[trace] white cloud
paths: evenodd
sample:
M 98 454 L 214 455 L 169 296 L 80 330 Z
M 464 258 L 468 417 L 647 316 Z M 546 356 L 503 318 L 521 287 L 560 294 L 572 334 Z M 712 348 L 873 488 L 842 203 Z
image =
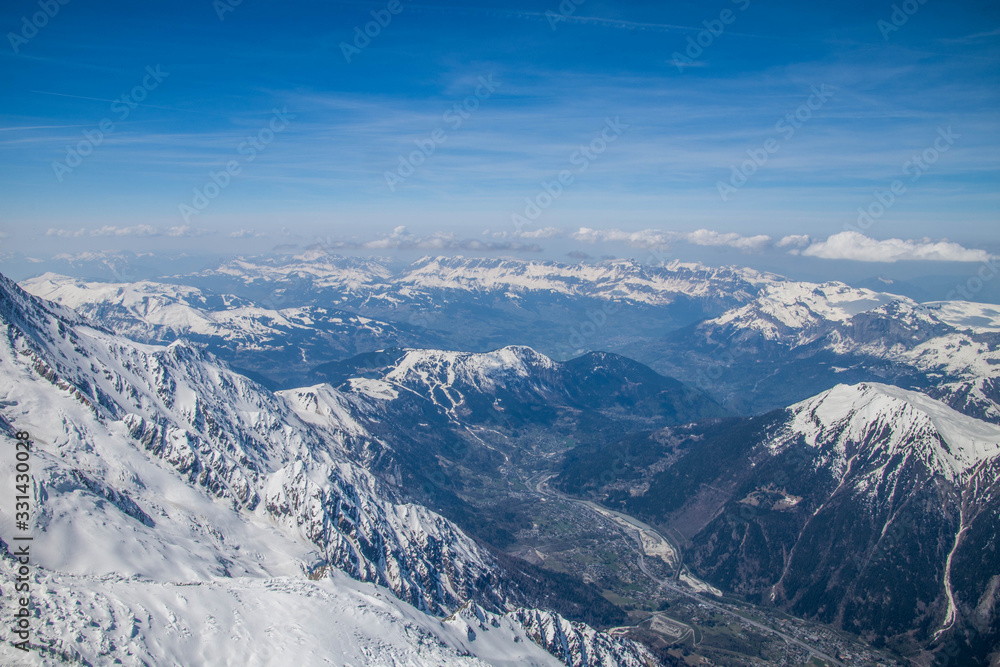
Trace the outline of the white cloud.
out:
M 802 248 L 810 245 L 811 241 L 811 237 L 808 235 L 789 235 L 784 237 L 777 242 L 777 247 L 785 247 Z
M 232 232 L 229 235 L 230 238 L 251 238 L 259 236 L 254 230 L 240 229 L 240 230 Z
M 646 230 L 635 232 L 628 232 L 616 229 L 600 230 L 582 227 L 572 234 L 572 238 L 580 242 L 592 243 L 601 242 L 624 242 L 631 246 L 641 248 L 662 247 L 668 247 L 676 233 L 670 232 L 662 232 L 658 230 Z
M 51 228 L 46 231 L 46 236 L 52 236 L 64 238 L 75 238 L 84 236 L 86 234 L 86 230 L 82 229 L 76 230 L 70 230 Z
M 0 239 L 3 239 L 8 237 L 8 235 L 6 232 L 0 231 Z
M 397 226 L 389 236 L 378 239 L 361 243 L 344 242 L 344 246 L 372 249 L 418 249 L 441 250 L 480 250 L 537 252 L 541 250 L 540 246 L 512 241 L 497 242 L 472 239 L 459 239 L 451 232 L 436 232 L 428 236 L 418 236 L 410 233 L 405 226 Z
M 145 237 L 158 235 L 156 228 L 148 225 L 137 225 L 130 227 L 120 227 L 107 225 L 89 232 L 90 236 L 98 237 L 113 236 L 136 236 Z
M 934 241 L 930 239 L 914 240 L 890 239 L 879 241 L 853 231 L 845 231 L 832 236 L 825 241 L 815 242 L 800 252 L 802 255 L 828 259 L 840 259 L 871 262 L 925 261 L 981 262 L 989 260 L 991 256 L 987 251 L 976 249 L 968 249 L 958 244 L 945 241 Z
M 53 236 L 63 238 L 79 238 L 88 235 L 92 237 L 113 237 L 117 236 L 150 237 L 162 236 L 183 237 L 201 236 L 211 233 L 204 230 L 197 230 L 189 226 L 177 226 L 162 230 L 149 225 L 141 224 L 128 227 L 122 227 L 110 225 L 106 225 L 99 228 L 88 230 L 84 229 L 72 230 L 51 228 L 46 231 L 46 236 Z
M 544 239 L 560 237 L 564 235 L 564 231 L 553 227 L 546 227 L 535 230 L 524 232 L 520 232 L 516 235 L 522 238 L 539 239 Z
M 590 243 L 603 242 L 624 242 L 634 247 L 647 248 L 668 248 L 673 242 L 682 241 L 695 245 L 721 247 L 731 247 L 746 251 L 760 251 L 770 245 L 772 238 L 766 235 L 745 236 L 737 233 L 722 233 L 705 229 L 688 232 L 665 231 L 649 229 L 636 232 L 628 232 L 616 229 L 600 230 L 588 228 L 581 228 L 571 236 L 577 241 Z
M 747 251 L 759 251 L 771 244 L 771 237 L 766 235 L 757 235 L 748 237 L 737 233 L 721 233 L 705 229 L 702 229 L 689 233 L 679 235 L 690 244 L 705 246 L 720 246 L 731 247 Z
M 193 228 L 187 225 L 172 227 L 166 230 L 165 235 L 172 237 L 182 237 L 186 238 L 210 235 L 214 233 L 207 230 Z

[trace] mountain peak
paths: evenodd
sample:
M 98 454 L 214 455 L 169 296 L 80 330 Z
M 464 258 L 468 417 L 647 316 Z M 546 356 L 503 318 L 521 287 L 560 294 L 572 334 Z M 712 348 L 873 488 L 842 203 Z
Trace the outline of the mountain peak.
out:
M 794 417 L 792 428 L 803 435 L 807 444 L 812 446 L 833 440 L 838 448 L 846 453 L 851 443 L 861 451 L 866 447 L 882 449 L 889 453 L 920 455 L 933 469 L 951 479 L 961 478 L 982 462 L 1000 456 L 1000 426 L 981 421 L 960 413 L 941 402 L 920 393 L 878 383 L 862 383 L 854 385 L 838 385 L 816 396 L 791 406 Z

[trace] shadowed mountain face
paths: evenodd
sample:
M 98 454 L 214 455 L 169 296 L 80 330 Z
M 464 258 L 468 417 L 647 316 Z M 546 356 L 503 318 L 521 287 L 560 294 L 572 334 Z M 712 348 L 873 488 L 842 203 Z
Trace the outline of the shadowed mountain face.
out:
M 319 367 L 312 379 L 328 381 L 345 395 L 365 405 L 358 418 L 385 448 L 373 458 L 372 466 L 395 479 L 415 499 L 434 507 L 498 546 L 506 546 L 523 519 L 514 514 L 501 523 L 461 500 L 473 490 L 493 480 L 546 468 L 553 457 L 562 455 L 569 443 L 594 443 L 617 439 L 626 433 L 726 415 L 725 411 L 704 394 L 627 358 L 607 353 L 592 353 L 567 362 L 556 362 L 526 347 L 509 347 L 487 353 L 466 353 L 429 350 L 389 350 Z M 316 386 L 299 392 L 319 392 Z
M 908 652 L 918 645 L 936 647 L 960 645 L 969 664 L 979 664 L 998 638 L 1000 551 L 996 542 L 1000 493 L 1000 427 L 967 417 L 923 395 L 883 385 L 843 385 L 787 409 L 758 418 L 671 429 L 631 437 L 608 447 L 586 447 L 570 453 L 558 481 L 565 491 L 583 493 L 674 530 L 686 539 L 685 561 L 695 573 L 723 589 L 858 633 L 872 641 L 887 641 Z M 603 472 L 612 469 L 621 473 L 609 482 Z
M 607 353 L 589 353 L 566 362 L 555 362 L 527 347 L 509 347 L 488 353 L 464 353 L 429 350 L 391 350 L 369 354 L 317 368 L 311 378 L 344 387 L 364 387 L 364 383 L 351 382 L 352 377 L 370 379 L 400 388 L 433 404 L 445 415 L 470 423 L 506 422 L 512 425 L 550 425 L 566 412 L 577 412 L 613 420 L 637 420 L 665 425 L 721 416 L 727 413 L 705 394 L 674 379 L 662 376 L 642 364 L 618 355 Z

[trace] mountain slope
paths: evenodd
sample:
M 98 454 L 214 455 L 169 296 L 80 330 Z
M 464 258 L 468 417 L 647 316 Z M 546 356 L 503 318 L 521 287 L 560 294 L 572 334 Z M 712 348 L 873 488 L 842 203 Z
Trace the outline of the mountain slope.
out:
M 806 401 L 758 418 L 667 430 L 616 444 L 605 451 L 575 452 L 559 480 L 566 491 L 589 491 L 602 501 L 680 532 L 686 539 L 684 562 L 700 576 L 721 589 L 807 617 L 836 625 L 874 641 L 888 641 L 905 653 L 960 647 L 965 664 L 985 664 L 986 655 L 1000 644 L 996 626 L 1000 603 L 994 582 L 1000 579 L 1000 547 L 994 538 L 1000 525 L 997 501 L 1000 490 L 1000 427 L 962 414 L 924 395 L 883 384 L 840 385 Z M 623 474 L 610 484 L 599 480 L 612 455 Z
M 523 508 L 497 506 L 497 499 L 516 492 L 516 478 L 536 472 L 575 443 L 615 439 L 628 432 L 724 415 L 725 411 L 702 393 L 622 356 L 594 352 L 566 362 L 556 362 L 528 347 L 510 346 L 490 352 L 476 353 L 430 350 L 385 350 L 316 369 L 315 377 L 336 384 L 338 391 L 365 408 L 359 412 L 366 429 L 386 445 L 372 466 L 393 479 L 415 500 L 436 509 L 497 548 L 507 548 L 514 533 L 530 524 Z M 323 403 L 321 384 L 295 399 L 299 403 Z
M 501 665 L 505 655 L 535 655 L 536 664 L 550 664 L 535 650 L 516 646 L 515 636 L 530 637 L 514 620 L 496 617 L 501 637 L 474 644 L 424 613 L 443 615 L 471 600 L 500 615 L 516 612 L 520 595 L 503 578 L 492 556 L 450 522 L 421 506 L 400 502 L 389 488 L 351 459 L 351 452 L 372 450 L 371 435 L 344 409 L 320 428 L 300 419 L 286 400 L 216 362 L 212 357 L 178 342 L 166 347 L 137 344 L 98 328 L 68 309 L 32 298 L 0 275 L 0 424 L 6 440 L 16 431 L 30 431 L 33 441 L 33 544 L 40 607 L 52 612 L 35 630 L 43 646 L 99 663 L 116 658 L 137 665 L 148 657 L 191 664 L 185 656 L 208 662 L 227 644 L 190 645 L 184 614 L 232 617 L 245 638 L 258 634 L 289 596 L 303 595 L 324 619 L 356 606 L 365 612 L 344 615 L 345 633 L 356 622 L 359 641 L 342 655 L 376 655 L 387 664 L 407 656 L 452 664 L 476 664 L 458 658 L 466 651 Z M 585 664 L 644 664 L 643 651 L 635 645 L 583 629 L 583 638 L 563 661 Z M 2 515 L 4 580 L 12 582 L 12 517 Z M 109 619 L 109 633 L 129 622 L 119 643 L 88 631 L 91 619 Z M 383 604 L 373 586 L 344 585 L 337 568 L 360 581 L 382 586 L 395 597 Z M 379 631 L 359 627 L 379 620 L 396 643 L 375 644 Z M 327 648 L 321 638 L 303 642 L 314 663 Z M 0 475 L 13 488 L 13 464 Z M 290 627 L 298 634 L 304 620 L 298 615 Z M 176 589 L 178 583 L 192 586 L 190 596 Z M 331 389 L 330 401 L 348 407 Z
M 666 337 L 663 358 L 655 367 L 676 375 L 697 377 L 696 384 L 722 397 L 723 403 L 743 412 L 761 412 L 793 402 L 840 383 L 879 381 L 925 392 L 972 416 L 1000 424 L 1000 407 L 994 386 L 1000 375 L 1000 333 L 990 326 L 993 309 L 985 305 L 953 302 L 922 305 L 904 297 L 849 287 L 841 283 L 776 283 L 765 286 L 754 301 Z
M 473 423 L 496 420 L 500 415 L 507 423 L 549 423 L 561 408 L 612 415 L 622 419 L 645 419 L 650 423 L 667 424 L 721 416 L 727 414 L 707 396 L 675 379 L 662 376 L 638 362 L 610 353 L 589 353 L 565 362 L 556 362 L 528 347 L 508 346 L 491 352 L 477 353 L 430 350 L 388 350 L 317 368 L 313 377 L 336 384 L 353 393 L 371 393 L 390 402 L 412 395 L 422 396 L 454 421 Z
M 404 345 L 428 344 L 439 340 L 412 326 L 391 324 L 322 305 L 289 305 L 289 297 L 278 293 L 266 295 L 262 305 L 232 294 L 207 292 L 194 287 L 159 282 L 109 283 L 90 282 L 48 273 L 22 282 L 21 287 L 31 294 L 69 307 L 132 340 L 151 344 L 166 344 L 183 339 L 203 347 L 235 366 L 271 379 L 276 384 L 300 383 L 299 370 L 389 344 Z

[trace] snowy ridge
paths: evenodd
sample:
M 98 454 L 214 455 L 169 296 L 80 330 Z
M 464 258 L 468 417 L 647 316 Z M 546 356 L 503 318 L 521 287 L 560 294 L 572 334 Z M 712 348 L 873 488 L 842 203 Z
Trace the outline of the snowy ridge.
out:
M 842 283 L 832 282 L 821 284 L 798 282 L 787 282 L 766 285 L 751 304 L 732 310 L 702 325 L 704 329 L 713 326 L 754 331 L 767 340 L 780 340 L 793 337 L 794 345 L 800 345 L 811 341 L 815 330 L 831 322 L 846 322 L 855 315 L 904 298 L 863 289 L 852 288 Z
M 35 598 L 47 623 L 36 627 L 35 641 L 45 646 L 49 657 L 129 664 L 268 664 L 257 648 L 265 642 L 281 657 L 296 656 L 301 664 L 458 665 L 558 664 L 512 622 L 480 644 L 426 613 L 444 614 L 470 600 L 505 613 L 515 607 L 491 557 L 449 521 L 421 506 L 394 501 L 392 493 L 347 455 L 367 446 L 369 437 L 352 414 L 357 405 L 327 386 L 276 395 L 219 364 L 208 354 L 180 343 L 164 347 L 136 344 L 97 328 L 65 308 L 35 299 L 0 277 L 0 428 L 30 431 L 34 441 Z M 6 544 L 0 543 L 0 577 L 8 585 L 13 571 Z M 623 656 L 635 649 L 629 641 L 595 634 Z M 2 514 L 0 528 L 4 536 L 14 533 L 10 515 Z M 0 482 L 13 486 L 13 466 L 4 466 Z M 12 609 L 4 607 L 3 622 L 10 625 Z
M 371 474 L 346 460 L 347 443 L 364 435 L 355 421 L 342 426 L 328 418 L 321 432 L 301 420 L 284 400 L 243 377 L 216 364 L 202 352 L 179 343 L 164 347 L 138 345 L 83 325 L 71 327 L 39 301 L 27 302 L 33 330 L 50 334 L 39 345 L 24 337 L 21 327 L 7 327 L 11 345 L 0 346 L 0 359 L 21 370 L 18 377 L 8 371 L 1 380 L 0 392 L 15 396 L 38 384 L 39 374 L 59 393 L 74 398 L 88 410 L 95 431 L 106 431 L 119 449 L 137 446 L 170 466 L 187 481 L 236 507 L 266 517 L 314 544 L 325 561 L 361 579 L 382 584 L 419 607 L 440 613 L 475 595 L 492 604 L 501 604 L 501 589 L 476 590 L 491 579 L 492 565 L 468 537 L 442 518 L 421 508 L 396 504 Z M 103 436 L 83 439 L 78 433 L 83 415 L 66 421 L 47 438 L 81 453 Z
M 623 300 L 646 305 L 668 305 L 680 297 L 723 298 L 748 302 L 763 285 L 783 279 L 775 275 L 737 267 L 712 268 L 699 264 L 674 261 L 662 266 L 648 266 L 630 259 L 596 264 L 567 264 L 545 261 L 451 257 L 425 257 L 398 271 L 376 261 L 339 257 L 316 251 L 289 258 L 273 260 L 242 259 L 229 262 L 218 269 L 202 272 L 202 276 L 225 276 L 248 284 L 261 283 L 292 284 L 336 292 L 339 298 L 361 297 L 389 304 L 423 302 L 429 294 L 442 290 L 478 293 L 499 292 L 513 299 L 532 291 L 613 300 Z
M 640 667 L 648 664 L 653 658 L 643 647 L 633 644 L 624 651 L 612 641 L 609 635 L 598 633 L 585 625 L 570 622 L 553 613 L 529 609 L 520 609 L 507 615 L 515 619 L 536 643 L 545 647 L 571 667 L 583 667 L 587 665 L 599 665 L 603 667 L 612 667 L 616 665 L 627 665 Z
M 358 582 L 337 571 L 315 581 L 297 577 L 247 577 L 179 583 L 138 578 L 75 576 L 45 571 L 34 585 L 39 617 L 47 620 L 41 642 L 46 663 L 122 664 L 131 667 L 150 665 L 240 665 L 266 667 L 277 664 L 394 667 L 423 667 L 428 664 L 455 667 L 513 666 L 554 667 L 565 664 L 534 643 L 522 627 L 505 619 L 495 628 L 472 639 L 464 629 L 423 613 L 372 585 Z M 24 661 L 24 654 L 5 643 L 0 649 L 0 659 Z M 0 560 L 0 580 L 11 580 L 14 575 L 8 557 Z M 6 607 L 2 615 L 5 624 L 11 623 Z
M 562 264 L 553 262 L 435 257 L 419 260 L 399 278 L 399 282 L 417 289 L 432 288 L 473 291 L 508 291 L 514 294 L 532 291 L 543 291 L 575 296 L 589 296 L 610 299 L 620 299 L 651 305 L 667 305 L 681 295 L 700 297 L 712 296 L 720 290 L 735 298 L 749 299 L 756 288 L 778 278 L 749 269 L 726 268 L 712 269 L 699 264 L 674 262 L 662 267 L 645 266 L 630 259 L 598 264 Z
M 974 417 L 1000 423 L 1000 393 L 993 389 L 1000 377 L 1000 328 L 993 328 L 1000 309 L 988 305 L 957 302 L 917 303 L 905 297 L 853 288 L 841 283 L 779 283 L 766 286 L 754 301 L 696 326 L 695 344 L 742 354 L 752 352 L 755 358 L 763 353 L 778 362 L 821 355 L 825 364 L 833 353 L 839 371 L 882 367 L 881 375 L 894 383 L 923 388 L 927 392 Z
M 242 349 L 268 349 L 282 346 L 290 333 L 309 335 L 321 331 L 363 330 L 378 338 L 395 332 L 392 325 L 353 314 L 313 306 L 280 308 L 263 307 L 231 294 L 209 295 L 194 287 L 149 281 L 130 283 L 90 282 L 50 273 L 21 282 L 21 287 L 30 294 L 71 308 L 97 321 L 113 325 L 117 332 L 132 339 L 147 342 L 164 342 L 180 337 L 214 337 L 237 344 Z
M 335 288 L 349 291 L 370 285 L 382 284 L 392 275 L 392 271 L 383 264 L 375 260 L 335 256 L 320 250 L 310 250 L 283 260 L 259 260 L 252 258 L 241 258 L 228 262 L 217 269 L 206 271 L 202 274 L 228 276 L 246 283 L 263 282 L 298 282 L 309 281 L 320 287 Z
M 806 444 L 831 446 L 845 467 L 849 458 L 857 456 L 887 460 L 897 455 L 918 457 L 933 471 L 953 481 L 964 482 L 977 467 L 1000 456 L 1000 427 L 964 415 L 942 403 L 922 394 L 883 384 L 867 383 L 856 385 L 840 385 L 817 396 L 790 407 L 794 417 L 790 425 L 791 434 L 802 436 Z M 788 443 L 788 439 L 771 444 L 776 448 Z
M 386 381 L 404 386 L 423 385 L 439 388 L 446 393 L 457 381 L 481 391 L 491 392 L 503 381 L 512 377 L 525 378 L 557 367 L 554 361 L 530 348 L 521 346 L 508 346 L 495 351 L 486 353 L 472 353 L 432 350 L 407 350 L 405 355 L 385 377 Z

